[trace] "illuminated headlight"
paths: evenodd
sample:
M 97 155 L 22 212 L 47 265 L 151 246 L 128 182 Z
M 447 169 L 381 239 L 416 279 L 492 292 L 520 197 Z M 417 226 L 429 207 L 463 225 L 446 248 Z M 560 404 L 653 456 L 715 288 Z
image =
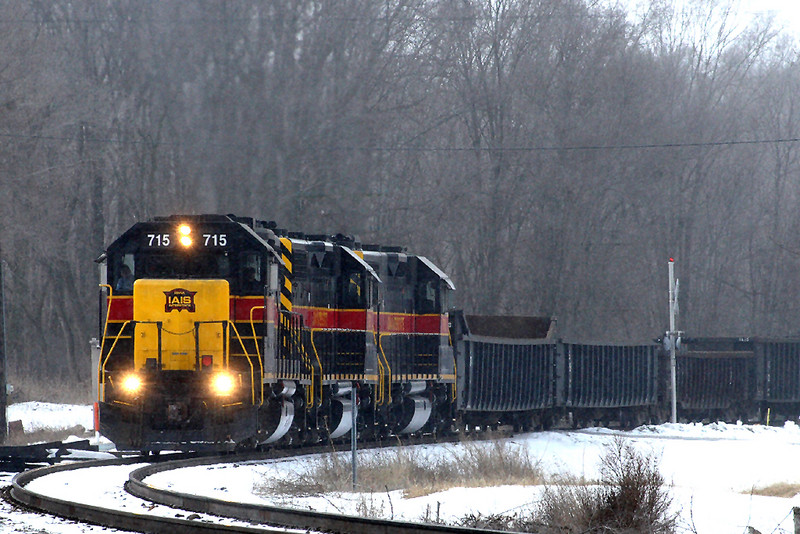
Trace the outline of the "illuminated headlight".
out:
M 193 241 L 191 237 L 192 230 L 189 225 L 183 224 L 178 228 L 178 232 L 180 236 L 179 239 L 180 243 L 185 247 L 188 247 L 192 245 Z
M 139 376 L 133 374 L 129 374 L 124 377 L 122 381 L 122 388 L 125 393 L 130 394 L 134 394 L 139 392 L 142 388 L 142 381 Z
M 235 386 L 233 375 L 226 373 L 219 373 L 214 376 L 212 380 L 212 389 L 214 393 L 220 396 L 226 396 L 232 394 Z

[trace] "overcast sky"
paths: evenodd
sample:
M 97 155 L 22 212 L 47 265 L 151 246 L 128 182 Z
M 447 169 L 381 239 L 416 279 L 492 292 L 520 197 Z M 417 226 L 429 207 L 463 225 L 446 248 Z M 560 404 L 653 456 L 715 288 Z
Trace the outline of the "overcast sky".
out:
M 800 0 L 733 0 L 734 6 L 738 8 L 739 15 L 745 24 L 750 21 L 753 17 L 760 14 L 767 15 L 774 15 L 776 23 L 800 37 Z M 649 4 L 650 0 L 619 0 L 620 3 L 634 9 L 638 6 Z M 705 0 L 674 0 L 678 3 Z M 617 0 L 607 0 L 612 4 Z

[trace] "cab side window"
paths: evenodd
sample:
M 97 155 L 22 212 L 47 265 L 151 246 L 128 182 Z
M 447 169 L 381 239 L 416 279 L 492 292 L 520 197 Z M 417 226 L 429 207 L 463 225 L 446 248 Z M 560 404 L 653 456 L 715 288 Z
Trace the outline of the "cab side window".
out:
M 417 287 L 416 304 L 416 313 L 421 314 L 430 314 L 439 312 L 439 307 L 437 302 L 438 284 L 434 281 L 430 280 L 425 282 L 420 282 Z
M 340 293 L 340 306 L 344 308 L 351 308 L 360 309 L 364 307 L 365 299 L 364 300 L 365 293 L 363 283 L 362 274 L 358 272 L 342 273 L 341 281 L 342 285 Z
M 264 271 L 262 267 L 262 259 L 260 255 L 253 253 L 244 253 L 240 256 L 239 281 L 239 285 L 240 289 L 243 294 L 263 294 L 264 290 Z
M 133 285 L 135 278 L 135 264 L 133 254 L 125 254 L 116 263 L 113 268 L 114 270 L 114 283 L 113 287 L 115 293 L 130 294 L 133 292 Z

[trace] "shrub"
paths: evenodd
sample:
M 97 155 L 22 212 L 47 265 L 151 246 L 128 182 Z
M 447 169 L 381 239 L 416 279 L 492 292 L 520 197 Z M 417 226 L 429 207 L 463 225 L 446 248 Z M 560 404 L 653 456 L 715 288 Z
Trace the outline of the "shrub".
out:
M 601 462 L 601 484 L 596 486 L 562 485 L 546 489 L 538 512 L 538 520 L 543 526 L 540 532 L 579 533 L 632 533 L 669 534 L 675 531 L 676 515 L 670 511 L 671 498 L 665 488 L 665 482 L 657 467 L 654 457 L 637 452 L 629 442 L 619 439 L 607 447 Z

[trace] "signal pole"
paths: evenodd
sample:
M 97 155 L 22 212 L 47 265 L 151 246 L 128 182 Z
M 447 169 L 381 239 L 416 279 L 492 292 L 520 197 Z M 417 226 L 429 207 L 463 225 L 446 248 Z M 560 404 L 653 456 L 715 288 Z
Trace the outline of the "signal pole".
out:
M 679 342 L 680 334 L 676 329 L 676 316 L 678 308 L 678 282 L 674 276 L 674 259 L 671 257 L 668 264 L 669 268 L 669 314 L 670 326 L 667 335 L 667 341 L 670 353 L 670 378 L 671 400 L 671 423 L 677 423 L 677 405 L 676 382 L 676 346 Z
M 7 371 L 7 360 L 5 328 L 5 302 L 4 298 L 5 288 L 4 272 L 3 267 L 2 256 L 0 253 L 0 443 L 4 443 L 8 436 L 7 427 Z
M 357 411 L 357 407 L 356 382 L 352 382 L 351 399 L 351 416 L 352 420 L 351 435 L 351 450 L 352 472 L 352 485 L 354 493 L 357 489 Z

